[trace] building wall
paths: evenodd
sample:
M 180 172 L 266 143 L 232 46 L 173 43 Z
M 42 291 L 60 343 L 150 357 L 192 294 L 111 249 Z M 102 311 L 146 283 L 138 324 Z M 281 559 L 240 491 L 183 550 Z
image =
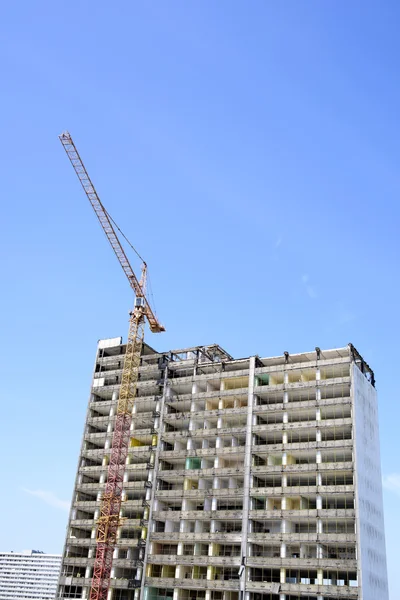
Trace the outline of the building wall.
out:
M 388 593 L 382 488 L 379 435 L 377 393 L 375 389 L 362 374 L 358 367 L 353 364 L 352 371 L 353 386 L 355 455 L 356 477 L 356 498 L 361 577 L 362 600 L 388 600 Z
M 0 600 L 34 599 L 39 600 L 54 599 L 56 591 L 61 562 L 61 555 L 48 554 L 32 551 L 27 551 L 22 553 L 12 552 L 4 552 L 0 553 Z

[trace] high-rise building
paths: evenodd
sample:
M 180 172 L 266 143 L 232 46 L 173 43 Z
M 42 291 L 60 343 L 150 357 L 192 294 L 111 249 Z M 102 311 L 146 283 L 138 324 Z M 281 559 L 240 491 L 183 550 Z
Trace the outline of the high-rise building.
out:
M 0 600 L 52 600 L 55 598 L 61 562 L 61 555 L 55 554 L 47 554 L 40 551 L 30 550 L 20 552 L 0 552 Z
M 109 600 L 357 600 L 388 600 L 377 408 L 374 373 L 353 346 L 266 358 L 255 356 L 235 360 L 217 344 L 159 354 L 144 344 L 125 475 L 121 519 L 113 561 Z M 120 338 L 99 341 L 58 590 L 58 598 L 88 598 L 96 548 L 96 522 L 106 478 L 125 348 Z

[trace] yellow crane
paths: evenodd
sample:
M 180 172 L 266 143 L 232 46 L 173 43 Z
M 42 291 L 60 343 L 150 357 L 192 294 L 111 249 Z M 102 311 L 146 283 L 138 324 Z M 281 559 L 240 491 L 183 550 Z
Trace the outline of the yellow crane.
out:
M 146 297 L 147 264 L 143 261 L 140 280 L 136 276 L 115 231 L 112 219 L 102 204 L 77 150 L 71 136 L 67 131 L 58 136 L 61 142 L 102 227 L 135 294 L 134 310 L 130 313 L 129 329 L 113 435 L 106 487 L 101 499 L 100 516 L 97 522 L 96 545 L 96 552 L 89 600 L 107 600 L 114 548 L 116 543 L 122 497 L 123 479 L 130 438 L 130 429 L 135 398 L 144 336 L 146 319 L 152 332 L 157 333 L 165 331 L 153 312 Z

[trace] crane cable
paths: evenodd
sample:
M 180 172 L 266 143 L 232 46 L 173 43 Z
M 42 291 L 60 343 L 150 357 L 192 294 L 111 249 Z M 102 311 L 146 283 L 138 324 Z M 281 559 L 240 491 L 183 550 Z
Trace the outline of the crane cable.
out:
M 106 207 L 102 206 L 104 211 L 109 218 L 121 234 L 128 244 L 132 249 L 141 261 L 146 265 L 146 263 L 142 256 L 139 253 L 131 243 L 129 240 L 122 231 L 110 214 L 105 208 Z
M 146 262 L 140 254 L 132 244 L 127 237 L 123 232 L 107 210 L 103 207 L 104 211 L 113 224 L 118 230 L 123 237 L 131 248 L 142 262 L 147 266 Z M 151 284 L 150 276 L 148 272 L 148 278 L 149 294 L 151 299 L 151 303 L 154 308 L 154 314 L 156 314 L 155 302 Z

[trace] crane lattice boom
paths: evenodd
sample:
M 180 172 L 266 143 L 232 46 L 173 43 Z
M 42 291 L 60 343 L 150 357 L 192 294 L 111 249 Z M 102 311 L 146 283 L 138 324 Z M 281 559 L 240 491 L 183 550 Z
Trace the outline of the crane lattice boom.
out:
M 119 240 L 109 216 L 100 199 L 76 148 L 71 136 L 68 132 L 64 132 L 59 137 L 74 169 L 89 200 L 112 247 L 127 278 L 137 297 L 144 297 L 145 301 L 145 315 L 149 321 L 150 330 L 154 333 L 165 331 L 165 329 L 159 322 L 152 310 L 148 302 L 123 248 Z

